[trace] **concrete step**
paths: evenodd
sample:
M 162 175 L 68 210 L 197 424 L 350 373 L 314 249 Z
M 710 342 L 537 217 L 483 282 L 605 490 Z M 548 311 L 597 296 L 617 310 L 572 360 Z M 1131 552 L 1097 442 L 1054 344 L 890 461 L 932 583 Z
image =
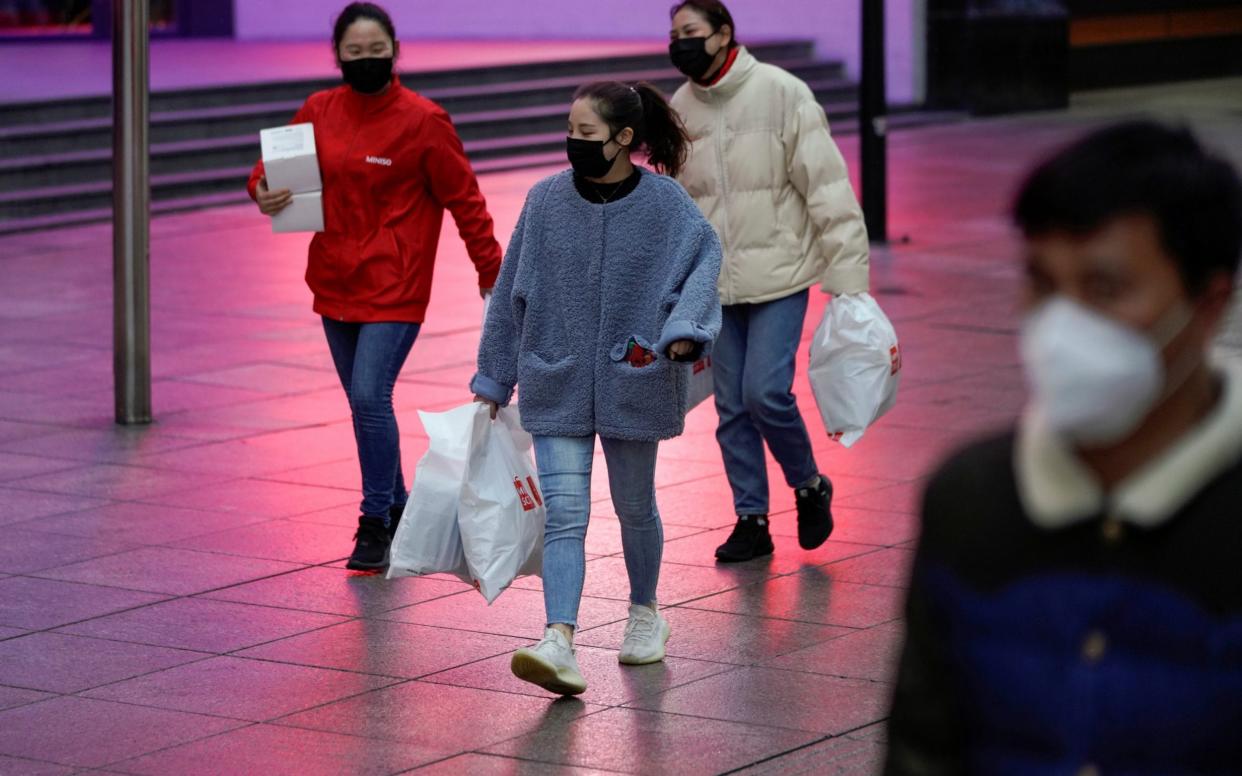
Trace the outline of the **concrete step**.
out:
M 412 73 L 403 76 L 403 82 L 420 92 L 495 84 L 508 84 L 562 78 L 580 82 L 617 73 L 668 68 L 667 56 L 659 51 L 647 54 L 601 59 L 572 59 L 501 66 Z M 312 92 L 340 85 L 339 79 L 307 79 L 235 85 L 152 93 L 151 113 L 279 102 L 301 102 Z M 110 96 L 73 99 L 0 104 L 0 127 L 110 117 Z M 762 60 L 774 62 L 812 59 L 815 45 L 809 40 L 763 42 L 749 48 Z
M 44 187 L 17 192 L 0 193 L 0 234 L 110 219 L 111 182 L 106 180 L 62 186 Z M 152 212 L 172 212 L 249 201 L 244 188 L 251 166 L 247 164 L 229 168 L 170 174 L 152 175 Z M 467 143 L 466 149 L 476 173 L 485 174 L 525 168 L 564 165 L 564 131 L 559 129 L 553 132 L 511 136 Z M 895 130 L 966 120 L 966 114 L 959 112 L 900 110 L 889 115 L 889 128 Z M 833 121 L 832 129 L 835 135 L 848 135 L 857 132 L 856 116 L 848 115 Z
M 669 93 L 684 82 L 661 51 L 606 60 L 583 59 L 411 74 L 402 81 L 444 107 L 453 117 L 472 163 L 480 173 L 550 164 L 563 164 L 565 112 L 574 89 L 591 80 L 649 81 Z M 152 95 L 151 147 L 152 203 L 157 213 L 172 206 L 190 208 L 244 199 L 243 183 L 258 154 L 258 130 L 287 123 L 309 93 L 339 84 L 332 78 L 183 90 Z M 92 98 L 0 106 L 0 232 L 100 218 L 111 206 L 111 118 L 108 98 Z M 786 68 L 810 84 L 836 124 L 854 117 L 857 86 L 844 78 L 842 63 L 815 60 L 809 41 L 780 41 L 751 47 L 760 58 Z
M 265 114 L 246 118 L 234 117 L 213 125 L 198 124 L 193 138 L 170 140 L 153 125 L 151 152 L 151 173 L 155 175 L 251 164 L 259 155 L 257 137 L 259 127 L 282 123 Z M 83 183 L 108 178 L 111 174 L 111 152 L 110 143 L 88 149 L 25 155 L 7 158 L 0 156 L 0 191 L 18 191 L 29 188 Z M 464 143 L 500 139 L 507 137 L 563 131 L 565 119 L 564 101 L 555 104 L 522 108 L 455 114 L 454 122 Z M 849 82 L 832 80 L 810 84 L 834 120 L 846 119 L 855 109 L 852 98 L 857 89 Z M 487 158 L 492 152 L 484 152 L 479 158 Z M 242 132 L 224 132 L 237 129 L 240 123 Z M 209 131 L 208 126 L 214 126 L 217 131 Z
M 0 235 L 35 231 L 109 221 L 112 216 L 111 202 L 107 206 L 0 221 Z M 246 203 L 251 201 L 245 192 L 228 191 L 215 194 L 183 197 L 152 202 L 151 213 L 157 215 Z
M 112 185 L 110 180 L 46 187 L 18 192 L 0 194 L 0 232 L 6 231 L 7 222 L 48 217 L 78 211 L 105 211 L 111 208 Z M 250 171 L 248 166 L 183 173 L 151 175 L 152 204 L 167 200 L 188 199 L 212 195 L 231 196 L 239 201 L 246 199 L 245 184 Z
M 151 143 L 156 144 L 250 133 L 256 135 L 260 129 L 286 123 L 302 104 L 301 100 L 200 108 L 153 113 L 151 120 Z M 443 107 L 459 121 L 462 114 L 500 111 L 555 104 L 562 112 L 581 81 L 575 78 L 559 78 L 511 84 L 489 84 L 429 91 L 422 93 Z M 111 116 L 0 127 L 0 159 L 28 156 L 47 156 L 59 153 L 109 147 L 111 142 Z M 856 90 L 854 84 L 840 76 L 840 63 L 802 60 L 781 64 L 803 80 L 841 93 L 840 99 Z M 615 74 L 619 79 L 629 82 L 648 81 L 670 94 L 685 80 L 671 68 Z

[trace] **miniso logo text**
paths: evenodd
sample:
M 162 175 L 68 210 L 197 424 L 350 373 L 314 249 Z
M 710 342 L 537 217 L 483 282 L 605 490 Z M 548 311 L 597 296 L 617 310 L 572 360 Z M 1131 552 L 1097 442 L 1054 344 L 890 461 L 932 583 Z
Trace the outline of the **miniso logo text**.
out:
M 384 166 L 392 166 L 392 159 L 374 156 L 367 156 L 365 161 L 370 164 L 374 164 Z

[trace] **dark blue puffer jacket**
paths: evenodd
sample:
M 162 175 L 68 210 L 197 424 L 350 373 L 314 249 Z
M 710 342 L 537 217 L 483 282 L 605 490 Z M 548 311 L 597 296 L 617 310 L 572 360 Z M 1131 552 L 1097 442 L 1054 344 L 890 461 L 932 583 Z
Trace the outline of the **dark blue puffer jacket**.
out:
M 1242 462 L 1214 480 L 1169 521 L 1151 530 L 1106 523 L 1103 516 L 1054 531 L 1037 528 L 1023 511 L 1013 472 L 1013 436 L 974 446 L 956 457 L 932 479 L 924 502 L 924 522 L 908 606 L 908 631 L 890 723 L 887 774 L 1242 774 Z

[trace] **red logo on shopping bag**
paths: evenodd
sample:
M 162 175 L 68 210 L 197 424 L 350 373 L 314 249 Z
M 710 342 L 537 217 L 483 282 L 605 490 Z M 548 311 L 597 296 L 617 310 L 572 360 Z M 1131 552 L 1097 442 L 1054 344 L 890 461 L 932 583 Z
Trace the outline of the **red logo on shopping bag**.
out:
M 518 493 L 523 510 L 528 512 L 532 511 L 536 508 L 536 504 L 530 493 L 528 492 L 525 484 L 520 479 L 515 477 L 514 480 L 514 486 Z
M 693 365 L 692 373 L 696 375 L 701 373 L 705 370 L 710 367 L 712 362 L 710 357 L 705 357 L 695 362 Z
M 535 481 L 533 476 L 527 476 L 527 483 L 529 486 L 536 502 L 539 506 L 543 506 L 543 501 L 537 484 Z
M 832 441 L 836 441 L 838 442 L 843 438 L 844 432 L 829 433 L 829 439 Z
M 895 375 L 902 369 L 902 358 L 899 343 L 890 348 L 891 375 Z

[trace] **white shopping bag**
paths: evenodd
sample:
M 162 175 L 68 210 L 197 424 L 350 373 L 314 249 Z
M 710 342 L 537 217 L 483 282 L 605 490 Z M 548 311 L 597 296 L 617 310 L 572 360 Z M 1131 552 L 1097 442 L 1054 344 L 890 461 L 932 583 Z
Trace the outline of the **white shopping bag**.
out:
M 468 568 L 476 586 L 490 604 L 520 575 L 540 575 L 546 512 L 531 453 L 532 439 L 521 427 L 517 410 L 511 407 L 501 408 L 493 422 L 485 404 L 475 418 L 470 455 L 462 487 L 458 522 Z
M 714 394 L 714 375 L 712 367 L 712 360 L 710 356 L 706 356 L 692 363 L 689 380 L 687 410 L 691 410 Z
M 809 381 L 826 429 L 832 438 L 849 447 L 861 438 L 865 430 L 894 405 L 899 383 L 901 364 L 900 346 L 893 326 L 870 294 L 863 293 L 837 297 L 830 301 L 813 339 L 810 351 Z
M 448 572 L 467 582 L 473 581 L 466 563 L 457 521 L 460 493 L 468 458 L 477 409 L 485 405 L 471 403 L 443 413 L 418 412 L 430 441 L 429 449 L 418 463 L 411 493 L 391 547 L 388 578 Z

